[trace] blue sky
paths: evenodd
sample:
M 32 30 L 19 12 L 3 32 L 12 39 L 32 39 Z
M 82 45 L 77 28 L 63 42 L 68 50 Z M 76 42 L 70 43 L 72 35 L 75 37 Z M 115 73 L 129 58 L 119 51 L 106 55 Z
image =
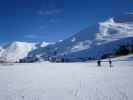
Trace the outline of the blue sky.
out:
M 67 38 L 68 37 L 83 29 L 96 23 L 99 22 L 103 21 L 113 16 L 118 16 L 124 13 L 131 12 L 133 12 L 133 0 L 0 0 L 0 43 L 2 43 L 14 41 L 56 41 Z

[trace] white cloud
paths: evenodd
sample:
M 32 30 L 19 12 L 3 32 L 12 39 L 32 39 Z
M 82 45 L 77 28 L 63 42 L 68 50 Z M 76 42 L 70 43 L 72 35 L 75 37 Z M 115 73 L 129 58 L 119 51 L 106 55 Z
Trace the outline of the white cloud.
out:
M 36 39 L 38 36 L 34 34 L 28 34 L 23 37 L 31 39 Z
M 59 40 L 59 42 L 62 42 L 64 40 Z
M 47 16 L 59 14 L 63 11 L 59 9 L 53 9 L 51 10 L 44 10 L 46 11 L 42 10 L 40 10 L 36 13 L 39 15 L 47 15 Z

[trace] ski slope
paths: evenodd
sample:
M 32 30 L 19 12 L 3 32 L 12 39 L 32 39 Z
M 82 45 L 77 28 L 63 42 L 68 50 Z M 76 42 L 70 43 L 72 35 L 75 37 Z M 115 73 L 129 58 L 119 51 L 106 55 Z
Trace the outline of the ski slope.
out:
M 93 62 L 79 63 L 54 63 L 44 62 L 40 63 L 22 64 L 0 64 L 0 100 L 133 100 L 133 61 L 124 61 L 113 62 L 113 68 L 110 68 L 107 62 L 102 63 L 102 67 L 97 67 L 96 62 L 94 61 Z

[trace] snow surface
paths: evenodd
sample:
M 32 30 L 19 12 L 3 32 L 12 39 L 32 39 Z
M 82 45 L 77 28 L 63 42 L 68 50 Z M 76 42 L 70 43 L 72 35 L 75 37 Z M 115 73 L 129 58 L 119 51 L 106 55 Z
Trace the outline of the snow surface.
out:
M 108 62 L 106 62 L 102 63 L 102 67 L 97 67 L 95 61 L 91 62 L 81 63 L 53 63 L 45 62 L 41 63 L 21 64 L 1 64 L 0 67 L 0 100 L 133 100 L 133 61 L 123 61 L 113 62 L 113 67 L 111 68 L 109 67 Z
M 100 33 L 97 34 L 97 39 L 107 39 L 105 40 L 111 39 L 109 40 L 113 41 L 113 39 L 117 39 L 122 38 L 133 36 L 133 22 L 129 23 L 121 23 L 115 22 L 113 18 L 110 19 L 104 22 L 100 23 L 100 28 L 99 26 L 100 30 Z
M 90 45 L 91 43 L 92 42 L 88 40 L 84 40 L 86 41 L 79 42 L 76 44 L 71 48 L 71 52 L 75 52 L 79 51 L 84 50 L 90 47 L 89 43 Z
M 75 42 L 76 40 L 76 38 L 74 36 L 71 41 L 71 42 Z
M 22 42 L 16 41 L 8 44 L 6 44 L 1 47 L 0 48 L 0 60 L 4 61 L 5 62 L 15 62 L 19 61 L 19 60 L 24 58 L 27 57 L 27 56 L 29 53 L 30 52 L 33 50 L 37 49 L 38 48 L 46 47 L 51 44 L 55 44 L 54 43 L 46 42 L 36 43 L 26 42 Z
M 54 44 L 54 42 L 44 42 L 40 43 L 40 46 L 38 47 L 47 47 L 49 45 Z
M 1 54 L 1 59 L 2 57 L 5 61 L 10 62 L 14 62 L 18 61 L 18 60 L 23 58 L 26 57 L 31 50 L 35 49 L 35 43 L 20 42 L 14 42 L 8 45 L 4 48 L 3 47 L 4 50 Z
M 0 46 L 0 57 L 2 53 L 3 53 L 4 49 Z

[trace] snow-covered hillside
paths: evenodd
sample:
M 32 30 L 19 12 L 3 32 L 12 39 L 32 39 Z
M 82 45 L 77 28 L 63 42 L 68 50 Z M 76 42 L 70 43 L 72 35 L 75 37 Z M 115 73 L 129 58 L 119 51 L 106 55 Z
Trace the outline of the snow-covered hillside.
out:
M 50 44 L 52 43 L 43 42 L 41 43 L 36 43 L 22 42 L 13 42 L 8 44 L 7 44 L 0 48 L 0 57 L 1 59 L 0 60 L 7 62 L 15 62 L 19 61 L 19 60 L 24 58 L 27 57 L 28 53 L 31 52 L 31 51 L 41 47 L 45 47 L 49 45 Z
M 35 49 L 35 44 L 31 43 L 21 42 L 14 42 L 12 43 L 11 43 L 3 47 L 4 51 L 2 52 L 1 57 L 4 61 L 10 62 L 14 62 L 18 61 L 18 60 L 23 58 L 27 56 L 27 55 L 31 50 Z
M 67 39 L 60 41 L 56 43 L 49 43 L 45 42 L 37 43 L 17 42 L 14 42 L 0 48 L 0 58 L 4 60 L 4 61 L 15 62 L 19 60 L 19 59 L 28 58 L 35 59 L 33 58 L 47 59 L 47 57 L 53 56 L 67 58 L 71 59 L 84 58 L 92 58 L 96 59 L 100 58 L 104 55 L 113 53 L 122 45 L 133 45 L 133 15 L 131 12 L 130 14 L 126 14 L 119 17 L 117 17 L 111 18 L 103 22 L 101 22 L 97 24 L 87 28 L 81 31 Z
M 48 45 L 52 45 L 56 43 L 52 42 L 39 42 L 41 43 L 36 43 L 37 48 L 44 48 L 48 46 Z
M 0 57 L 2 53 L 3 53 L 4 49 L 0 46 Z
M 85 56 L 90 57 L 90 56 L 94 57 L 98 56 L 99 57 L 105 53 L 110 53 L 112 52 L 121 45 L 128 44 L 133 44 L 133 14 L 126 14 L 119 17 L 117 17 L 111 18 L 106 21 L 85 29 L 86 30 L 83 30 L 69 38 L 61 42 L 56 43 L 55 45 L 49 46 L 46 48 L 40 48 L 34 51 L 29 54 L 30 56 L 41 55 L 43 56 L 48 55 L 52 55 L 55 51 L 57 56 L 61 56 L 65 55 L 66 56 L 83 57 Z
M 106 62 L 102 63 L 102 67 L 97 67 L 96 62 L 78 63 L 49 63 L 49 62 L 25 64 L 13 64 L 15 65 L 6 64 L 0 65 L 0 100 L 132 100 L 133 98 L 133 60 L 131 61 L 122 61 L 112 62 L 113 66 L 114 67 L 110 68 L 108 62 Z M 127 58 L 121 57 L 125 59 L 129 58 L 128 56 Z

